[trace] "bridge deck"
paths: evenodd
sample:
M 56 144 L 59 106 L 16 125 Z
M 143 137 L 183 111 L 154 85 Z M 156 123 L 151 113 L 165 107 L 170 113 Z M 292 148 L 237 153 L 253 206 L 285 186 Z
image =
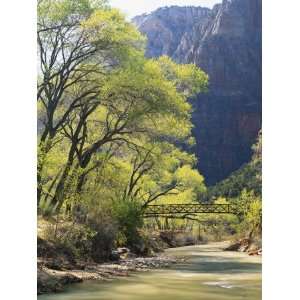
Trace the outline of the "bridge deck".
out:
M 187 214 L 185 215 L 192 214 L 206 213 L 223 214 L 237 214 L 236 209 L 232 205 L 228 204 L 208 204 L 199 203 L 195 204 L 176 204 L 154 205 L 148 205 L 144 212 L 144 217 L 166 216 L 170 215 Z

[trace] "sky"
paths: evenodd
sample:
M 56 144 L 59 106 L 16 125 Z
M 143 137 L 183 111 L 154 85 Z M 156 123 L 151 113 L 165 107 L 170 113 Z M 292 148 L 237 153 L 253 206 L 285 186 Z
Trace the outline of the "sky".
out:
M 130 18 L 144 13 L 148 13 L 160 7 L 167 6 L 175 5 L 182 6 L 198 6 L 209 7 L 211 8 L 214 4 L 223 2 L 221 0 L 110 0 L 111 7 L 115 7 L 120 9 Z

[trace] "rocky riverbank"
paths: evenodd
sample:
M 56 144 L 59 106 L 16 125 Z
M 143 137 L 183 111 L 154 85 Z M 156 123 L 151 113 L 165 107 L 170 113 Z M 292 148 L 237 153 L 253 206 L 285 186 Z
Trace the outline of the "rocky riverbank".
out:
M 231 243 L 231 244 L 223 250 L 228 251 L 234 251 L 245 252 L 249 254 L 251 256 L 258 255 L 262 255 L 262 249 L 261 240 L 259 239 L 255 240 L 247 238 L 245 238 Z
M 66 285 L 74 283 L 78 283 L 89 280 L 108 281 L 118 277 L 129 276 L 133 272 L 137 272 L 146 271 L 157 268 L 167 268 L 174 264 L 184 261 L 184 258 L 172 257 L 161 252 L 150 257 L 138 257 L 127 248 L 119 248 L 111 254 L 113 261 L 104 263 L 97 263 L 90 261 L 71 261 L 68 257 L 64 257 L 60 254 L 54 258 L 38 257 L 37 270 L 37 294 L 54 293 L 63 291 Z M 231 243 L 223 250 L 228 251 L 233 251 L 246 252 L 250 255 L 262 255 L 261 245 L 257 242 L 247 239 L 242 239 Z
M 57 292 L 63 291 L 65 285 L 75 283 L 82 282 L 86 280 L 98 280 L 100 281 L 111 280 L 117 277 L 125 276 L 129 276 L 130 272 L 145 271 L 155 268 L 166 268 L 173 264 L 177 263 L 179 259 L 162 254 L 154 257 L 141 257 L 120 259 L 119 261 L 111 263 L 96 264 L 94 263 L 79 263 L 73 266 L 69 264 L 56 266 L 53 262 L 42 259 L 38 259 L 37 284 L 37 290 L 38 294 Z

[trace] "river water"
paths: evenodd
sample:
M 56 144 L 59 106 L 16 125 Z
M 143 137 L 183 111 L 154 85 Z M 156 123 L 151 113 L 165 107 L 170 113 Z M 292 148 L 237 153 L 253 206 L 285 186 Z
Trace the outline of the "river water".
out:
M 96 282 L 87 282 L 69 286 L 64 293 L 38 296 L 38 300 L 153 300 L 221 300 L 256 300 L 261 299 L 261 257 L 248 256 L 247 254 L 234 252 L 223 252 L 224 243 L 212 243 L 214 244 L 185 247 L 166 250 L 169 255 L 188 257 L 184 263 L 174 265 L 170 268 L 162 270 L 153 270 L 149 272 L 136 273 L 128 277 L 114 280 L 111 282 L 102 283 Z

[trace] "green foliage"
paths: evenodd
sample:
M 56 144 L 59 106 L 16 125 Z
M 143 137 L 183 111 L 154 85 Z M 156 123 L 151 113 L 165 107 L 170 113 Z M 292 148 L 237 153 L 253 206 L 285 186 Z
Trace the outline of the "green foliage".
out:
M 250 226 L 253 226 L 254 229 L 261 230 L 262 222 L 262 203 L 260 199 L 256 198 L 250 203 L 248 212 L 247 213 L 246 219 Z
M 207 90 L 208 76 L 193 64 L 179 65 L 167 57 L 148 59 L 144 56 L 145 39 L 137 30 L 118 10 L 110 8 L 105 1 L 79 0 L 44 0 L 38 2 L 38 44 L 39 48 L 38 105 L 39 130 L 38 173 L 38 203 L 41 214 L 59 216 L 65 214 L 76 224 L 81 224 L 91 229 L 95 234 L 92 239 L 91 251 L 96 262 L 107 258 L 112 248 L 117 245 L 133 245 L 139 241 L 139 230 L 143 224 L 141 216 L 142 210 L 149 204 L 170 201 L 188 203 L 195 200 L 206 190 L 203 176 L 195 169 L 196 161 L 195 156 L 183 151 L 179 144 L 193 144 L 191 116 L 192 106 L 187 100 L 196 94 Z M 70 233 L 72 242 L 78 239 L 78 232 Z
M 154 223 L 160 228 L 190 230 L 204 222 L 215 239 L 238 232 L 259 232 L 261 228 L 261 134 L 254 148 L 253 160 L 216 186 L 206 189 L 203 176 L 195 169 L 196 157 L 182 149 L 194 143 L 191 120 L 192 106 L 188 100 L 200 92 L 207 92 L 208 76 L 193 64 L 179 65 L 166 56 L 150 60 L 144 56 L 145 39 L 129 21 L 117 10 L 110 7 L 104 0 L 43 0 L 38 2 L 38 37 L 39 63 L 37 107 L 39 122 L 38 169 L 38 207 L 41 214 L 59 217 L 64 213 L 71 222 L 54 228 L 56 242 L 71 249 L 79 256 L 88 253 L 97 262 L 108 259 L 113 247 L 124 245 L 134 247 L 142 241 L 140 230 L 143 226 L 142 211 L 148 205 L 162 203 L 191 203 L 202 198 L 217 203 L 228 203 L 236 205 L 240 211 L 239 218 L 225 215 L 202 216 L 198 219 L 190 215 L 188 219 L 159 218 L 145 225 L 150 226 Z
M 66 22 L 70 22 L 78 20 L 77 18 L 81 16 L 81 18 L 89 16 L 94 10 L 100 9 L 104 9 L 107 1 L 99 0 L 92 0 L 94 1 L 88 0 L 38 0 L 38 17 L 52 23 L 56 25 L 58 24 L 62 24 Z
M 175 63 L 167 56 L 163 56 L 158 59 L 158 62 L 160 65 L 166 78 L 172 81 L 175 85 L 178 91 L 182 93 L 187 97 L 191 97 L 201 92 L 206 92 L 208 84 L 208 75 L 197 67 L 195 64 L 179 65 Z
M 261 180 L 258 175 L 261 171 L 261 163 L 252 162 L 245 165 L 238 170 L 232 173 L 230 176 L 214 186 L 208 189 L 207 198 L 212 199 L 210 198 L 222 196 L 230 198 L 238 197 L 243 189 L 252 190 L 254 191 L 256 195 L 261 195 Z
M 228 203 L 234 206 L 238 212 L 238 218 L 230 216 L 211 216 L 207 219 L 210 223 L 217 224 L 210 229 L 216 228 L 214 230 L 209 230 L 211 235 L 215 235 L 215 237 L 226 236 L 226 234 L 237 234 L 244 238 L 245 236 L 251 237 L 254 235 L 259 237 L 261 235 L 262 225 L 262 193 L 261 189 L 262 185 L 262 175 L 261 171 L 262 165 L 262 134 L 260 131 L 258 137 L 256 144 L 252 146 L 253 154 L 251 161 L 232 174 L 224 180 L 209 188 L 201 197 L 204 200 L 217 203 Z M 214 232 L 218 235 L 216 236 L 213 232 Z
M 47 240 L 52 242 L 59 247 L 66 250 L 77 258 L 87 258 L 91 256 L 93 239 L 97 233 L 88 226 L 75 224 L 70 222 L 64 222 L 49 223 L 44 233 L 44 238 Z
M 126 201 L 120 200 L 122 201 L 115 201 L 113 204 L 113 215 L 118 224 L 118 230 L 117 242 L 116 240 L 118 246 L 134 246 L 137 241 L 139 240 L 139 236 L 138 229 L 142 227 L 143 221 L 141 214 L 141 208 L 140 204 L 134 201 L 124 200 Z
M 220 197 L 233 198 L 238 197 L 244 189 L 249 191 L 253 191 L 255 195 L 261 197 L 262 193 L 262 137 L 260 131 L 257 142 L 252 148 L 253 150 L 253 156 L 251 161 L 243 166 L 238 170 L 232 173 L 229 177 L 218 183 L 214 186 L 209 188 L 204 198 L 209 199 Z
M 262 202 L 260 197 L 255 195 L 256 194 L 252 191 L 243 190 L 238 198 L 230 200 L 236 204 L 240 212 L 239 216 L 240 220 L 240 224 L 238 230 L 242 233 L 248 233 L 251 237 L 254 233 L 260 235 L 262 227 Z

